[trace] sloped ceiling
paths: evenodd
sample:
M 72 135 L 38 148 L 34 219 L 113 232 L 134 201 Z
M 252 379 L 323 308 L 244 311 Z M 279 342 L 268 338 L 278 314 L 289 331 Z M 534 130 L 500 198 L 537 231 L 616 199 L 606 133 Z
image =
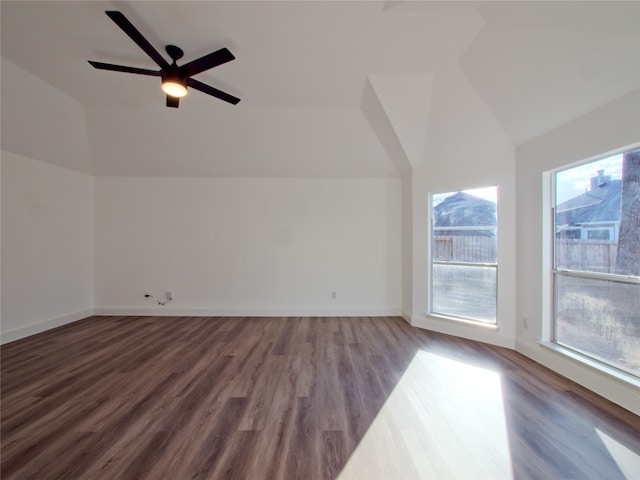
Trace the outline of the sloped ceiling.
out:
M 96 175 L 334 177 L 393 176 L 442 156 L 468 154 L 479 143 L 519 144 L 640 87 L 640 2 L 496 2 L 256 1 L 62 2 L 2 1 L 1 7 L 2 91 L 2 149 Z M 160 52 L 166 43 L 178 44 L 185 52 L 184 63 L 223 46 L 233 51 L 236 60 L 199 75 L 198 79 L 242 98 L 239 105 L 231 106 L 193 90 L 182 102 L 178 110 L 166 108 L 157 78 L 93 70 L 87 59 L 154 69 L 153 62 L 104 14 L 105 10 L 121 10 Z

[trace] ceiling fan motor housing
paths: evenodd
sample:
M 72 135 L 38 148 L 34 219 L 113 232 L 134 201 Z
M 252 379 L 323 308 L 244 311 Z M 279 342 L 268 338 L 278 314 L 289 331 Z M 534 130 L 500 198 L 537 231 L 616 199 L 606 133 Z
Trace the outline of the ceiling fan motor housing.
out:
M 174 63 L 171 65 L 169 70 L 164 70 L 166 69 L 161 70 L 162 81 L 163 83 L 170 82 L 177 83 L 186 87 L 187 81 L 187 77 L 181 73 L 180 68 Z

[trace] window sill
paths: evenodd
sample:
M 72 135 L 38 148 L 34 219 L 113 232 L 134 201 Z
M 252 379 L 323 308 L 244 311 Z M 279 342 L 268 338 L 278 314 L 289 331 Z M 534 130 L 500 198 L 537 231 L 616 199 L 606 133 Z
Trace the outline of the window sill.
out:
M 550 341 L 540 341 L 539 344 L 544 347 L 576 362 L 595 370 L 599 373 L 610 377 L 625 383 L 636 388 L 640 388 L 640 378 L 632 374 L 608 365 L 571 349 Z
M 429 313 L 425 313 L 426 319 L 433 319 L 445 321 L 449 322 L 453 322 L 467 326 L 478 327 L 487 330 L 498 330 L 498 326 L 497 323 L 490 323 L 474 320 L 440 314 Z

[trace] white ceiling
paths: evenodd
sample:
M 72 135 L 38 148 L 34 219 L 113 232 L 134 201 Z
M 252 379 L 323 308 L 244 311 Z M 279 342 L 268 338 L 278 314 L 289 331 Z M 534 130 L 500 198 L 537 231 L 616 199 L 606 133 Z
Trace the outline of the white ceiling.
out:
M 640 2 L 496 2 L 256 1 L 61 2 L 1 1 L 2 100 L 2 149 L 97 175 L 202 176 L 389 176 L 426 163 L 435 156 L 454 155 L 464 145 L 488 142 L 517 145 L 640 87 Z M 105 10 L 121 10 L 161 53 L 166 43 L 178 44 L 185 52 L 183 63 L 225 46 L 237 59 L 201 74 L 197 78 L 243 99 L 234 107 L 192 90 L 178 110 L 166 108 L 157 78 L 94 70 L 87 60 L 157 69 L 154 63 L 104 14 Z

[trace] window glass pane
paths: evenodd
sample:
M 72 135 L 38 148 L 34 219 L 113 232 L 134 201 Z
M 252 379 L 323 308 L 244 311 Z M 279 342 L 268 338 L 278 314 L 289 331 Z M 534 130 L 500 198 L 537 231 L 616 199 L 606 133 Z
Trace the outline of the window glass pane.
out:
M 609 230 L 601 229 L 589 229 L 591 230 L 587 230 L 587 239 L 594 240 L 610 240 L 610 232 Z
M 497 233 L 497 216 L 496 212 L 497 186 L 431 195 L 431 261 L 432 265 L 431 292 L 431 313 L 489 323 L 496 323 Z
M 475 263 L 496 263 L 497 259 L 496 236 L 497 232 L 496 221 L 496 205 L 497 187 L 469 190 L 433 195 L 432 200 L 432 261 L 468 262 Z
M 640 275 L 640 198 L 640 148 L 632 151 L 557 172 L 555 177 L 556 193 L 555 216 L 556 229 L 555 242 L 555 268 L 581 271 L 633 275 Z
M 497 269 L 493 267 L 464 266 L 433 264 L 432 273 L 432 312 L 477 320 L 482 322 L 495 323 L 496 317 L 496 291 Z
M 555 254 L 553 340 L 597 359 L 640 376 L 640 264 L 640 263 L 640 148 L 555 173 L 556 190 L 554 250 Z M 563 273 L 562 270 L 573 270 L 581 273 Z
M 640 375 L 640 284 L 571 276 L 558 273 L 555 277 L 555 317 L 554 340 L 562 344 L 619 367 Z

